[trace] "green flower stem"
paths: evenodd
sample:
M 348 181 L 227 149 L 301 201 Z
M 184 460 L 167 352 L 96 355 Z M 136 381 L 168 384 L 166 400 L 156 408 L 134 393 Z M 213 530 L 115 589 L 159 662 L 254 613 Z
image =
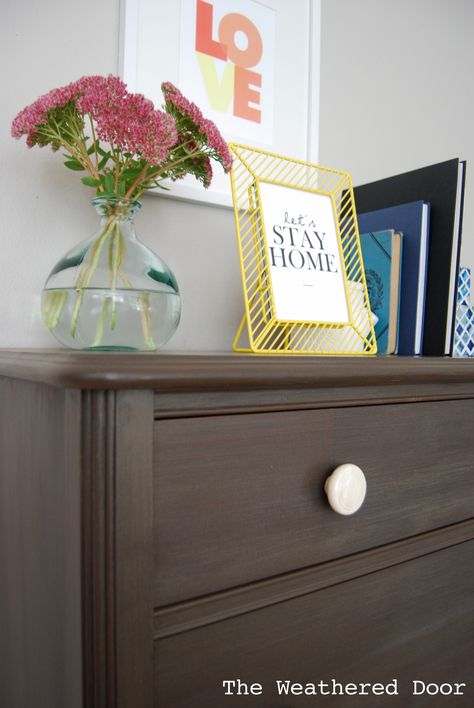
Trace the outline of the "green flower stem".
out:
M 119 223 L 116 223 L 113 228 L 110 239 L 109 248 L 110 285 L 112 290 L 116 290 L 118 275 L 122 265 L 125 253 L 123 235 Z M 114 296 L 112 303 L 111 322 L 111 329 L 114 330 L 116 325 L 116 301 Z
M 132 184 L 128 190 L 125 195 L 125 198 L 132 198 L 135 189 L 141 184 L 147 173 L 149 165 L 147 163 L 140 173 Z
M 88 116 L 90 124 L 91 129 L 91 133 L 94 147 L 95 163 L 95 170 L 97 178 L 99 177 L 99 173 L 98 168 L 99 158 L 97 150 L 97 146 L 96 135 L 94 125 L 91 114 L 89 112 Z
M 127 288 L 132 289 L 133 289 L 133 287 L 130 280 L 128 278 L 126 274 L 120 269 L 119 268 L 118 273 L 122 281 Z
M 57 326 L 59 322 L 63 308 L 68 296 L 67 291 L 54 291 L 50 292 L 47 292 L 45 298 L 46 302 L 43 308 L 43 315 L 46 325 L 50 331 L 54 330 Z
M 114 226 L 109 243 L 109 259 L 110 281 L 110 287 L 115 290 L 117 273 L 116 265 L 117 255 L 117 242 L 115 236 L 115 226 Z M 111 329 L 114 330 L 116 325 L 116 302 L 115 297 L 113 297 L 111 315 Z
M 111 298 L 110 297 L 106 297 L 103 303 L 102 308 L 101 315 L 97 325 L 94 341 L 92 345 L 93 347 L 98 346 L 101 344 L 105 323 L 107 316 L 108 309 Z
M 77 296 L 72 320 L 71 335 L 75 335 L 78 319 L 84 296 L 84 291 L 87 287 L 98 264 L 105 242 L 109 239 L 108 256 L 110 275 L 110 286 L 112 291 L 116 290 L 119 277 L 127 288 L 133 289 L 132 283 L 122 269 L 125 256 L 125 246 L 124 239 L 119 222 L 113 221 L 106 226 L 91 249 L 92 257 L 90 263 L 86 264 L 80 273 L 75 287 L 80 288 Z M 142 293 L 138 295 L 143 335 L 147 348 L 152 351 L 156 348 L 153 340 L 149 293 Z M 93 346 L 99 346 L 101 343 L 107 319 L 110 311 L 110 322 L 111 330 L 115 329 L 116 323 L 116 302 L 113 295 L 104 300 L 94 339 Z
M 82 304 L 84 296 L 84 290 L 82 289 L 77 292 L 73 315 L 72 319 L 71 324 L 70 334 L 72 338 L 75 338 L 76 331 L 77 329 L 77 325 L 79 314 Z
M 84 122 L 74 109 L 70 115 L 69 132 L 73 140 L 73 144 L 76 145 L 81 157 L 82 158 L 78 158 L 85 168 L 94 178 L 98 178 L 99 174 L 92 161 L 87 151 L 86 142 L 86 137 L 84 131 Z M 92 121 L 91 120 L 92 128 L 93 126 Z
M 150 310 L 149 293 L 141 293 L 138 297 L 140 308 L 140 314 L 144 339 L 148 349 L 152 350 L 156 349 L 153 338 L 152 331 L 152 326 Z M 122 270 L 120 265 L 118 269 L 118 273 L 126 288 L 133 289 L 133 287 L 130 281 L 126 275 Z
M 148 163 L 137 177 L 128 190 L 125 195 L 125 198 L 132 198 L 134 190 L 140 186 L 146 176 L 146 182 L 150 182 L 150 179 L 154 179 L 163 173 L 165 173 L 179 164 L 191 157 L 196 157 L 202 154 L 207 154 L 199 148 L 194 152 L 192 152 L 176 160 L 161 165 L 147 176 L 147 172 L 150 165 Z M 133 197 L 137 199 L 140 197 L 144 190 L 140 189 L 136 196 Z M 180 147 L 184 147 L 189 143 L 194 142 L 190 140 L 186 143 L 181 144 Z
M 94 166 L 87 152 L 83 128 L 83 124 L 72 121 L 72 125 L 69 129 L 61 128 L 55 119 L 51 117 L 49 122 L 41 132 L 47 137 L 56 138 L 60 145 L 71 154 L 71 156 L 78 160 L 94 179 L 99 177 L 98 171 Z M 52 126 L 56 132 L 47 130 Z
M 111 216 L 107 221 L 101 233 L 88 253 L 88 259 L 91 262 L 84 262 L 79 273 L 76 283 L 77 295 L 71 324 L 70 335 L 74 338 L 76 334 L 78 319 L 84 296 L 84 291 L 89 285 L 93 275 L 97 267 L 103 248 L 111 230 L 116 222 L 116 216 Z
M 141 293 L 138 298 L 141 306 L 140 313 L 141 313 L 142 329 L 145 342 L 148 350 L 152 350 L 156 349 L 152 334 L 152 328 L 150 308 L 149 293 Z

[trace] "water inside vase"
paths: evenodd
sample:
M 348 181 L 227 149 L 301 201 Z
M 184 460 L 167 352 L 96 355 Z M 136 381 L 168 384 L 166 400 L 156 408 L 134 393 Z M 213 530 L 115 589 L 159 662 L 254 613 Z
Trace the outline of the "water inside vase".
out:
M 171 336 L 177 327 L 180 319 L 180 298 L 177 293 L 152 290 L 93 288 L 80 289 L 72 288 L 47 288 L 43 291 L 42 304 L 43 318 L 51 331 L 65 345 L 77 349 L 131 351 L 155 350 L 164 344 Z

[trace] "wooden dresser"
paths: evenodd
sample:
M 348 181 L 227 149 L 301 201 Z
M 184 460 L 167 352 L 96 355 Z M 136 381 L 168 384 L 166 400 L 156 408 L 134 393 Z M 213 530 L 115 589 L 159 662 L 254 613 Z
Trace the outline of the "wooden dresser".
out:
M 4 708 L 283 708 L 349 706 L 397 708 L 474 705 L 474 362 L 467 360 L 388 358 L 325 358 L 107 354 L 4 350 L 0 355 L 0 704 Z M 331 509 L 324 491 L 325 480 L 342 462 L 360 466 L 367 481 L 367 499 L 355 515 L 343 516 Z M 299 693 L 298 686 L 335 680 L 335 695 Z M 397 695 L 360 693 L 360 684 L 385 686 L 396 679 Z M 442 693 L 412 695 L 414 681 L 445 687 Z M 290 681 L 297 692 L 279 696 L 277 681 Z M 226 694 L 223 682 L 241 680 L 241 693 Z M 340 694 L 338 686 L 357 684 L 357 694 Z M 445 695 L 454 683 L 467 683 L 457 695 Z

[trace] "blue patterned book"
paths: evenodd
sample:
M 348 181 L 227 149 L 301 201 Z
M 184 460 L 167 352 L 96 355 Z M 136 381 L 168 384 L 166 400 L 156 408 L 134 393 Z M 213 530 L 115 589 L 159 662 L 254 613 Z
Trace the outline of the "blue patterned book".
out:
M 396 352 L 397 346 L 399 304 L 401 269 L 402 236 L 391 229 L 382 231 L 365 233 L 360 235 L 363 260 L 371 309 L 378 319 L 374 328 L 377 341 L 378 354 L 391 354 Z
M 423 330 L 425 310 L 425 299 L 427 276 L 430 205 L 422 201 L 418 201 L 374 211 L 358 214 L 359 232 L 371 232 L 392 229 L 403 234 L 402 275 L 400 299 L 398 354 L 411 356 L 421 354 L 423 343 Z

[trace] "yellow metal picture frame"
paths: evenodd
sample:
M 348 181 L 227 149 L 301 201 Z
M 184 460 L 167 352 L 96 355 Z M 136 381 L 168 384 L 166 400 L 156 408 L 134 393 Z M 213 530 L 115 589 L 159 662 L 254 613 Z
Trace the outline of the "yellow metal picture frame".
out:
M 243 145 L 229 144 L 233 159 L 231 183 L 245 305 L 245 312 L 232 346 L 235 352 L 261 354 L 373 355 L 378 353 L 362 258 L 351 178 L 348 173 L 281 156 Z M 277 317 L 262 199 L 260 193 L 262 184 L 278 185 L 330 198 L 336 231 L 348 316 L 347 322 L 314 321 L 306 319 L 284 319 Z M 248 345 L 241 344 L 246 333 Z

